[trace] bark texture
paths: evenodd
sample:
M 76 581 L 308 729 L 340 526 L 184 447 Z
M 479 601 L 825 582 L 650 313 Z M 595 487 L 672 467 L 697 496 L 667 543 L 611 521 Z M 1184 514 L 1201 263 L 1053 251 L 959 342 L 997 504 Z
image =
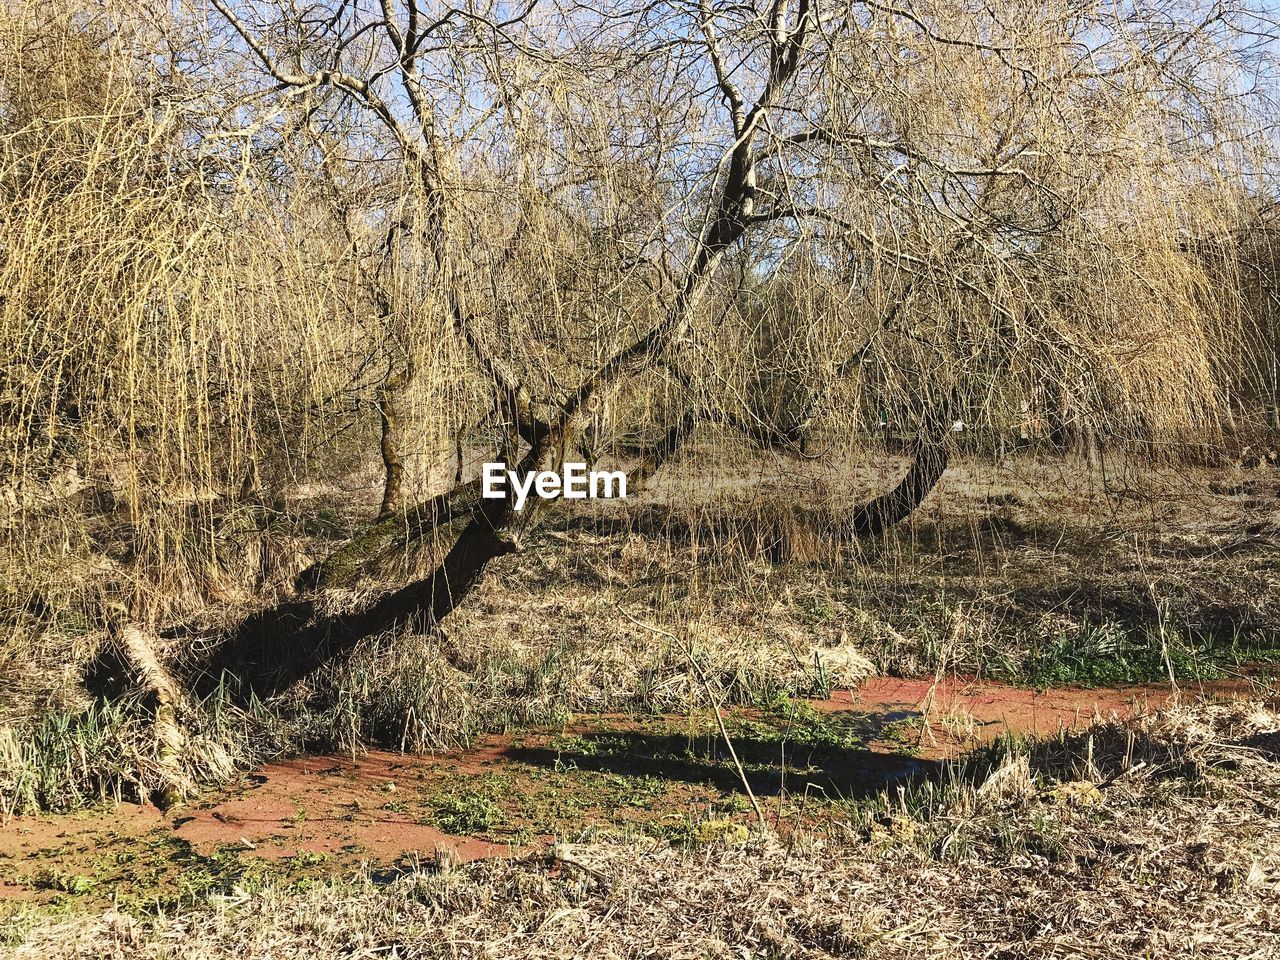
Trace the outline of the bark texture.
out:
M 946 470 L 950 454 L 946 442 L 935 437 L 922 435 L 916 442 L 911 463 L 901 481 L 887 492 L 856 508 L 849 522 L 849 531 L 853 537 L 876 536 L 910 516 L 934 488 Z

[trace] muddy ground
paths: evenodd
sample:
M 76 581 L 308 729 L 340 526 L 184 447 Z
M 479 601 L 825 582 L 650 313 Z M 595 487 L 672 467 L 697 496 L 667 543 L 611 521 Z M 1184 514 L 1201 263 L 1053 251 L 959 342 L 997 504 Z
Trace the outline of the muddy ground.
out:
M 381 883 L 426 868 L 494 857 L 521 858 L 545 852 L 557 841 L 643 839 L 701 846 L 746 838 L 757 817 L 742 781 L 744 775 L 770 831 L 781 837 L 837 831 L 860 818 L 868 803 L 901 786 L 947 780 L 974 750 L 993 743 L 1051 739 L 1105 720 L 1149 713 L 1169 706 L 1274 696 L 1274 679 L 1264 667 L 1253 678 L 1202 682 L 1182 688 L 1151 684 L 1112 688 L 1027 688 L 969 678 L 915 679 L 876 678 L 821 700 L 780 700 L 766 707 L 725 709 L 726 729 L 742 770 L 734 761 L 709 709 L 663 715 L 582 715 L 560 725 L 487 736 L 470 749 L 419 756 L 384 750 L 296 757 L 268 764 L 168 814 L 146 804 L 120 803 L 63 815 L 43 814 L 11 818 L 0 834 L 0 912 L 20 910 L 23 904 L 175 907 L 269 882 L 304 882 L 362 873 Z

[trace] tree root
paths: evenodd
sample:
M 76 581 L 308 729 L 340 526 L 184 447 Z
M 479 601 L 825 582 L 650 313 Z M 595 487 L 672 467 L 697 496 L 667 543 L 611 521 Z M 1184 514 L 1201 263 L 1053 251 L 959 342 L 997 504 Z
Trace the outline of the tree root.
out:
M 158 637 L 154 633 L 130 622 L 112 631 L 110 648 L 104 652 L 115 656 L 133 681 L 149 695 L 151 703 L 156 765 L 161 784 L 151 798 L 164 811 L 185 799 L 193 791 L 193 785 L 182 764 L 183 752 L 188 742 L 180 721 L 185 709 L 185 698 L 178 683 L 162 664 L 156 652 Z

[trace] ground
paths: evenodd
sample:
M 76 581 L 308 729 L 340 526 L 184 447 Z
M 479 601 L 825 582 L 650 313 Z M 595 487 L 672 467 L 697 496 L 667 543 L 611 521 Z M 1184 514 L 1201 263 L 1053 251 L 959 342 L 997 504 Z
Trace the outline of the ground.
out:
M 210 700 L 199 743 L 239 771 L 163 813 L 145 800 L 145 754 L 117 748 L 133 728 L 126 711 L 57 716 L 12 729 L 0 856 L 0 950 L 19 956 L 642 956 L 656 942 L 659 956 L 1271 956 L 1280 954 L 1280 782 L 1276 680 L 1280 651 L 1280 479 L 1265 467 L 1161 472 L 1082 483 L 1051 461 L 960 464 L 912 524 L 852 554 L 814 534 L 818 518 L 785 508 L 814 478 L 803 473 L 724 500 L 713 482 L 570 515 L 499 566 L 439 637 L 370 644 L 281 703 L 249 710 Z M 465 670 L 444 655 L 443 644 L 469 653 Z
M 385 857 L 408 845 L 440 840 L 439 828 L 501 835 L 510 816 L 539 802 L 503 789 L 488 806 L 473 801 L 498 783 L 536 782 L 538 765 L 511 744 L 465 757 L 418 760 L 387 754 L 279 765 L 205 809 L 171 819 L 140 813 L 104 829 L 101 818 L 30 821 L 27 845 L 57 851 L 32 881 L 42 902 L 9 908 L 7 944 L 15 957 L 441 956 L 858 956 L 1135 956 L 1270 957 L 1280 946 L 1280 717 L 1273 709 L 1236 703 L 1179 705 L 1022 745 L 998 744 L 922 778 L 888 781 L 874 797 L 832 799 L 761 793 L 770 829 L 758 831 L 716 776 L 690 803 L 687 830 L 673 843 L 660 812 L 673 800 L 670 782 L 629 802 L 659 815 L 638 822 L 595 803 L 601 783 L 564 762 L 565 748 L 581 759 L 601 755 L 580 745 L 602 725 L 541 741 L 561 758 L 557 821 L 574 839 L 522 848 L 450 840 L 430 856 Z M 333 837 L 369 839 L 363 867 L 352 869 L 344 851 L 314 852 Z M 286 818 L 285 799 L 315 804 Z M 453 793 L 460 773 L 484 783 Z M 42 860 L 28 850 L 15 859 L 25 869 Z M 430 829 L 400 812 L 425 811 Z M 709 762 L 706 747 L 684 762 Z M 749 780 L 761 763 L 744 756 Z

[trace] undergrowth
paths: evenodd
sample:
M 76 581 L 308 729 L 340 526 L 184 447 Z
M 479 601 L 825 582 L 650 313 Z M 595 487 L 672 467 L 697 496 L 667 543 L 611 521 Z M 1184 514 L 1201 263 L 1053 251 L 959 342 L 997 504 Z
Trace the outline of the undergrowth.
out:
M 253 873 L 234 849 L 190 863 L 194 883 L 160 910 L 126 898 L 108 915 L 75 906 L 91 893 L 9 911 L 4 942 L 24 958 L 86 955 L 231 957 L 254 953 L 341 956 L 355 949 L 427 957 L 454 956 L 459 943 L 498 957 L 634 954 L 659 943 L 682 956 L 729 956 L 743 944 L 762 955 L 897 959 L 924 956 L 1172 956 L 1190 942 L 1207 959 L 1270 955 L 1277 945 L 1276 829 L 1280 718 L 1263 707 L 1233 704 L 1179 707 L 1042 741 L 1001 743 L 979 751 L 937 777 L 901 782 L 857 803 L 831 804 L 826 828 L 747 836 L 718 819 L 691 825 L 681 843 L 655 843 L 652 837 L 595 836 L 580 843 L 558 842 L 547 854 L 459 866 L 439 860 L 403 864 L 395 870 L 326 877 L 323 864 L 290 857 L 289 872 Z M 487 821 L 492 811 L 455 807 L 444 812 Z

